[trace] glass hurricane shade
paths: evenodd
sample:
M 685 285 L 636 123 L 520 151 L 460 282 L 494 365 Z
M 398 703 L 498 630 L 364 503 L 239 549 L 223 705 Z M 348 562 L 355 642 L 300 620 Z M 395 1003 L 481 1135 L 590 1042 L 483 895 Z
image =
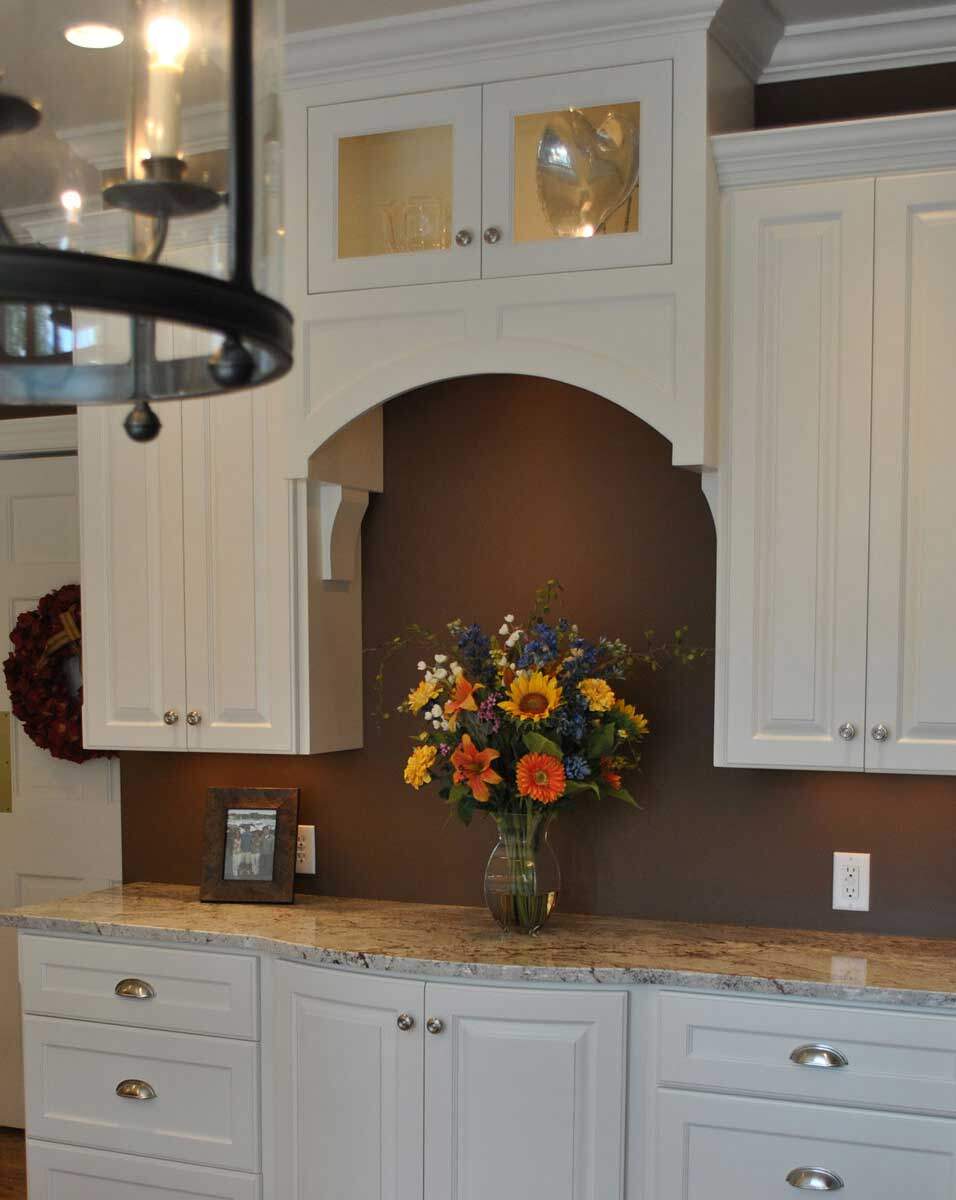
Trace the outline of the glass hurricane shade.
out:
M 4 0 L 1 64 L 5 71 L 0 98 L 0 405 L 134 404 L 127 431 L 145 441 L 159 430 L 148 404 L 257 386 L 278 378 L 291 367 L 292 318 L 279 301 L 282 215 L 279 98 L 282 64 L 282 0 L 97 0 L 72 13 L 73 3 L 37 6 L 34 0 Z M 99 18 L 116 32 L 109 40 L 63 27 L 68 16 Z

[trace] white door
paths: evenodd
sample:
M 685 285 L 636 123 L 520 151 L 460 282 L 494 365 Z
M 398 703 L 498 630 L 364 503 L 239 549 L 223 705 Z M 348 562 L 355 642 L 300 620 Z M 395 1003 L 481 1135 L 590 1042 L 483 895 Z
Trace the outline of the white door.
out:
M 294 671 L 292 616 L 293 547 L 290 532 L 290 490 L 283 471 L 282 390 L 274 387 L 183 404 L 183 520 L 184 524 L 187 735 L 189 750 L 294 753 Z
M 478 279 L 481 269 L 481 168 L 482 88 L 471 87 L 310 108 L 308 118 L 308 291 L 314 293 L 373 287 Z
M 483 187 L 483 226 L 492 233 L 483 246 L 482 276 L 492 277 L 669 263 L 671 259 L 672 120 L 672 62 L 661 62 L 580 72 L 486 86 L 484 90 Z M 564 197 L 585 197 L 580 222 L 567 219 Z M 636 160 L 640 183 L 635 188 L 627 165 Z M 578 110 L 571 125 L 568 109 Z M 635 132 L 640 147 L 633 155 Z M 550 154 L 550 164 L 537 165 Z M 618 142 L 620 150 L 606 150 Z
M 10 755 L 11 800 L 6 811 L 0 812 L 0 904 L 4 907 L 39 902 L 112 885 L 122 879 L 118 762 L 101 759 L 78 765 L 55 759 L 27 738 L 18 722 L 12 719 Z M 44 593 L 79 579 L 79 533 L 77 511 L 77 457 L 0 459 L 0 612 L 5 630 L 12 630 L 19 612 L 33 608 Z M 0 1126 L 23 1126 L 23 1111 L 16 931 L 0 932 L 0 1060 L 5 1065 L 0 1081 Z M 9 712 L 9 698 L 0 676 L 0 712 Z M 96 648 L 84 644 L 84 666 L 97 653 Z M 5 634 L 3 657 L 9 652 Z
M 79 411 L 84 639 L 86 647 L 84 685 L 84 738 L 91 747 L 127 749 L 180 750 L 186 748 L 186 712 L 182 524 L 182 452 L 181 403 L 172 401 L 156 406 L 163 428 L 158 439 L 145 445 L 130 441 L 123 428 L 124 408 L 98 407 Z
M 872 494 L 866 769 L 956 774 L 956 628 L 952 617 L 956 603 L 956 487 L 953 452 L 956 431 L 956 172 L 887 178 L 877 181 Z M 882 725 L 887 732 L 884 741 L 874 740 L 873 729 Z
M 613 992 L 564 992 L 429 984 L 426 989 L 427 1018 L 441 1022 L 441 1030 L 425 1036 L 425 1200 L 607 1200 L 620 1200 L 623 1194 L 626 1055 L 626 994 Z
M 280 962 L 275 967 L 274 1028 L 275 1197 L 295 1200 L 421 1200 L 423 1128 L 422 1070 L 424 985 L 416 982 L 337 972 L 299 964 Z
M 873 179 L 742 190 L 727 200 L 724 301 L 726 317 L 720 537 L 716 762 L 720 765 L 861 770 L 863 766 L 867 651 L 867 601 L 873 261 Z

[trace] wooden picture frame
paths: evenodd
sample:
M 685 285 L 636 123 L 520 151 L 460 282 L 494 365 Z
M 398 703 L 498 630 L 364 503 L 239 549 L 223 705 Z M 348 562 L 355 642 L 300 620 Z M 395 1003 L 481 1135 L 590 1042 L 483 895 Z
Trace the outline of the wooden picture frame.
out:
M 210 787 L 207 794 L 200 893 L 200 901 L 280 904 L 293 902 L 299 797 L 299 790 L 294 788 Z

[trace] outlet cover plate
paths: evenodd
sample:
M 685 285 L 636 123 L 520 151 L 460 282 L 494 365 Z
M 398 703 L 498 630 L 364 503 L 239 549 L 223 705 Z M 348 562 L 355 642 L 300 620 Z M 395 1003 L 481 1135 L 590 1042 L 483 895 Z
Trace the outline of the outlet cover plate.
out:
M 869 853 L 853 852 L 834 852 L 833 861 L 833 910 L 869 911 L 870 903 L 870 857 Z
M 296 859 L 295 873 L 303 875 L 316 875 L 315 825 L 298 825 L 297 830 Z

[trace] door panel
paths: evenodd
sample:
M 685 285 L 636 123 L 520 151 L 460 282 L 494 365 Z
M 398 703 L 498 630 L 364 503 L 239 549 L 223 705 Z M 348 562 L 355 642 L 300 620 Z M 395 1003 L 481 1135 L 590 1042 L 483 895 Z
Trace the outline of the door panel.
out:
M 443 1032 L 426 1035 L 425 1200 L 480 1200 L 493 1195 L 498 1200 L 612 1200 L 623 1195 L 626 1034 L 626 995 L 619 993 L 566 993 L 429 984 L 426 990 L 427 1015 L 442 1020 Z
M 953 551 L 953 531 L 956 526 L 956 490 L 953 479 L 953 448 L 956 438 L 956 171 L 878 180 L 877 193 L 872 498 L 867 726 L 885 725 L 890 734 L 882 744 L 867 736 L 867 770 L 956 773 L 956 630 L 952 617 L 956 594 L 956 555 Z
M 721 483 L 717 760 L 719 764 L 859 770 L 863 767 L 866 654 L 870 394 L 872 326 L 873 180 L 755 189 L 733 195 L 726 211 L 727 288 L 724 299 L 729 318 L 725 388 L 724 468 Z

